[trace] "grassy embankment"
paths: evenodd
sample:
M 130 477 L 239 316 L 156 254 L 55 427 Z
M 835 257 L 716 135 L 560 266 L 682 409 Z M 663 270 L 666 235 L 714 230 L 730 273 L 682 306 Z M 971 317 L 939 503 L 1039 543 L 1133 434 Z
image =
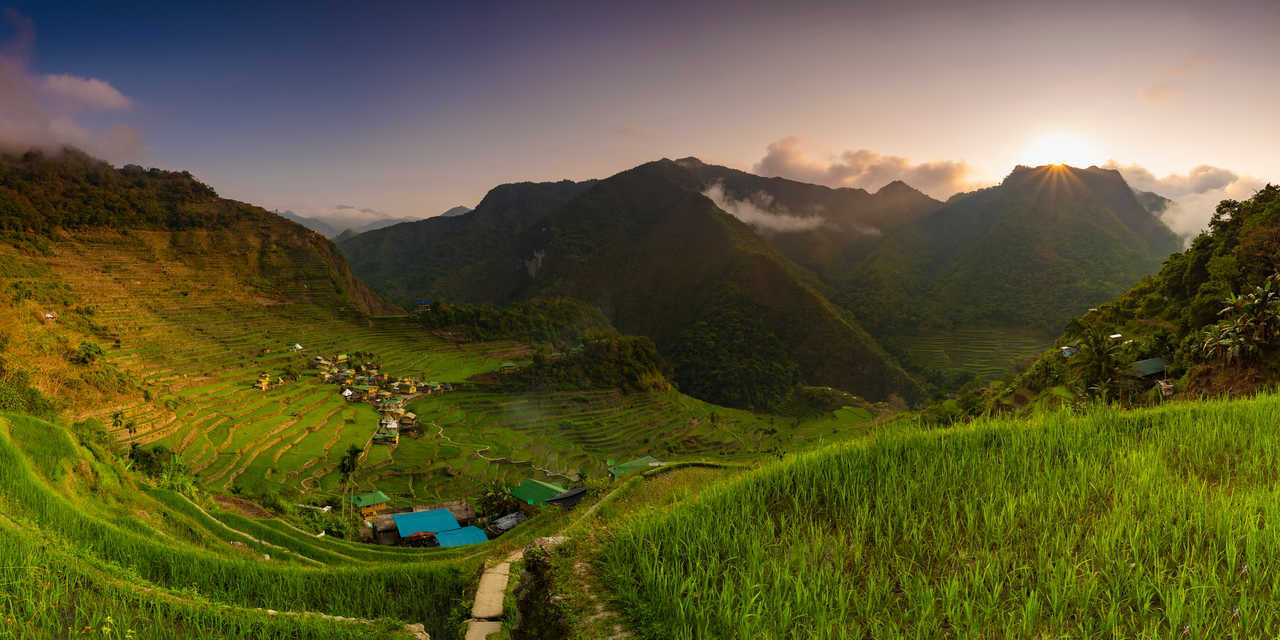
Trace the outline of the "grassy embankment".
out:
M 0 535 L 0 571 L 6 587 L 0 591 L 0 614 L 18 637 L 136 637 L 159 638 L 208 637 L 244 638 L 283 637 L 341 638 L 363 636 L 399 637 L 406 622 L 422 622 L 437 637 L 448 637 L 447 620 L 469 590 L 478 561 L 351 563 L 341 567 L 319 567 L 288 552 L 267 559 L 260 548 L 237 548 L 227 544 L 231 532 L 218 532 L 192 508 L 174 508 L 172 495 L 157 503 L 95 447 L 84 443 L 56 425 L 26 416 L 3 414 L 0 418 Z M 320 614 L 362 619 L 357 622 L 322 618 Z
M 607 544 L 598 562 L 639 635 L 646 638 L 1079 637 L 1269 637 L 1280 633 L 1280 577 L 1270 561 L 1280 555 L 1279 444 L 1274 436 L 1280 398 L 1272 395 L 1250 400 L 1209 402 L 1127 412 L 1098 408 L 1082 418 L 1063 413 L 1037 415 L 1027 420 L 991 420 L 947 431 L 882 433 L 863 443 L 836 446 L 782 462 L 708 490 L 692 504 L 630 520 Z

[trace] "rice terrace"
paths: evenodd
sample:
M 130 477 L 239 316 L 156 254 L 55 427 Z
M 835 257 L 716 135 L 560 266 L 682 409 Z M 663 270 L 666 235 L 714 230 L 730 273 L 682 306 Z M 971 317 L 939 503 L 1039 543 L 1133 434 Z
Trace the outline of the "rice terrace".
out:
M 280 3 L 101 7 L 21 0 L 0 10 L 0 640 L 544 640 L 1251 639 L 1280 634 L 1280 163 L 1276 162 L 1280 6 L 1259 0 L 1161 4 L 981 2 L 720 3 Z

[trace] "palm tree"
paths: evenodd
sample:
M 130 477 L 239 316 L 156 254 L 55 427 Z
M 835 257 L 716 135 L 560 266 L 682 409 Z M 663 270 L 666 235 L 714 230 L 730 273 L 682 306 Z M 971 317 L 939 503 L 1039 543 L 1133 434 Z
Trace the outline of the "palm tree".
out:
M 1079 352 L 1070 359 L 1070 370 L 1078 382 L 1090 395 L 1099 396 L 1105 401 L 1114 391 L 1123 374 L 1121 355 L 1122 343 L 1100 329 L 1095 327 L 1086 330 L 1076 340 Z
M 359 460 L 364 451 L 362 448 L 355 445 L 351 445 L 340 462 L 339 469 L 343 479 L 343 522 L 347 523 L 348 496 L 351 477 L 357 469 L 359 464 Z
M 1273 274 L 1260 285 L 1256 285 L 1247 293 L 1237 295 L 1233 293 L 1222 301 L 1227 305 L 1218 312 L 1224 318 L 1204 331 L 1199 350 L 1201 357 L 1207 360 L 1221 358 L 1228 362 L 1251 360 L 1260 355 L 1265 348 L 1275 344 L 1280 337 L 1280 281 L 1280 274 Z

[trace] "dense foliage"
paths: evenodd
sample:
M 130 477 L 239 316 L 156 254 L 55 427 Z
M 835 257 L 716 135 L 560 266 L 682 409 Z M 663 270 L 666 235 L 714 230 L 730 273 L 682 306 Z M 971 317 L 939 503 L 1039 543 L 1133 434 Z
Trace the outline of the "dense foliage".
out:
M 774 408 L 790 395 L 800 380 L 799 368 L 782 342 L 765 324 L 760 314 L 751 312 L 750 306 L 725 305 L 719 312 L 704 320 L 700 320 L 683 331 L 671 350 L 676 376 L 683 391 L 717 404 L 762 410 Z
M 535 354 L 532 364 L 503 376 L 503 382 L 506 387 L 528 390 L 617 388 L 625 392 L 666 391 L 669 387 L 668 378 L 670 367 L 660 355 L 650 339 L 640 336 L 610 336 L 588 340 L 580 347 L 554 357 L 540 352 Z
M 503 305 L 539 297 L 568 296 L 595 306 L 623 333 L 648 336 L 676 367 L 678 385 L 701 397 L 742 406 L 764 406 L 776 401 L 797 381 L 840 388 L 876 400 L 920 397 L 920 387 L 858 325 L 854 317 L 830 302 L 808 276 L 747 225 L 722 211 L 704 194 L 705 179 L 677 162 L 666 160 L 645 164 L 590 185 L 542 184 L 505 185 L 493 190 L 472 214 L 443 221 L 429 220 L 362 234 L 341 245 L 358 273 L 381 291 L 404 302 L 439 299 Z M 737 346 L 704 345 L 705 354 L 738 374 L 700 373 L 689 356 L 695 336 L 719 333 L 726 313 L 729 322 L 754 315 L 751 328 L 726 327 Z
M 1280 371 L 1274 370 L 1274 358 L 1263 357 L 1276 348 L 1276 293 L 1272 278 L 1280 268 L 1280 187 L 1268 185 L 1247 201 L 1225 200 L 1219 204 L 1206 232 L 1195 239 L 1187 250 L 1168 257 L 1159 273 L 1145 279 L 1122 296 L 1070 322 L 1057 346 L 1077 344 L 1084 335 L 1121 333 L 1122 354 L 1116 356 L 1125 365 L 1140 358 L 1161 357 L 1169 362 L 1168 372 L 1198 393 L 1216 393 L 1224 390 L 1247 391 L 1269 380 L 1280 379 Z M 1037 392 L 1071 380 L 1065 360 L 1055 349 L 1038 360 L 1018 383 Z M 1236 385 L 1248 377 L 1248 386 Z
M 0 230 L 43 233 L 56 229 L 78 229 L 94 227 L 179 229 L 224 227 L 244 218 L 246 207 L 219 199 L 213 189 L 197 181 L 187 172 L 174 172 L 129 165 L 119 169 L 69 148 L 57 153 L 32 151 L 19 155 L 0 155 Z
M 558 297 L 535 299 L 500 308 L 491 306 L 439 303 L 428 304 L 414 315 L 428 329 L 446 330 L 461 333 L 468 341 L 514 339 L 532 343 L 547 343 L 558 349 L 567 349 L 593 333 L 612 333 L 612 327 L 597 307 L 569 298 Z
M 1160 267 L 1161 261 L 1181 246 L 1177 237 L 1144 207 L 1117 172 L 1094 168 L 1044 167 L 1033 169 L 1019 166 L 1000 185 L 952 198 L 942 209 L 899 228 L 883 241 L 845 281 L 832 284 L 842 292 L 838 297 L 876 336 L 909 333 L 916 328 L 1005 327 L 1058 332 L 1066 321 L 1086 309 L 1111 298 Z
M 15 369 L 0 357 L 0 411 L 18 412 L 45 417 L 52 415 L 54 408 L 53 403 L 31 386 L 29 376 L 25 371 Z M 0 349 L 4 348 L 0 343 Z

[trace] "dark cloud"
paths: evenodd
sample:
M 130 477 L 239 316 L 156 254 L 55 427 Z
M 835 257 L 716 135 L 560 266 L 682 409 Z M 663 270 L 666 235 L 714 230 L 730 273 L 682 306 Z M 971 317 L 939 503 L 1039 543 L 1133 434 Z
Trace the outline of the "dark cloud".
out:
M 752 168 L 755 173 L 766 176 L 777 176 L 834 187 L 856 187 L 874 191 L 895 180 L 901 180 L 919 190 L 939 199 L 944 199 L 958 192 L 971 190 L 982 185 L 971 178 L 972 169 L 963 161 L 937 161 L 914 164 L 902 157 L 882 154 L 866 149 L 846 150 L 824 162 L 809 158 L 803 148 L 804 140 L 796 135 L 775 141 L 768 145 L 765 156 Z

